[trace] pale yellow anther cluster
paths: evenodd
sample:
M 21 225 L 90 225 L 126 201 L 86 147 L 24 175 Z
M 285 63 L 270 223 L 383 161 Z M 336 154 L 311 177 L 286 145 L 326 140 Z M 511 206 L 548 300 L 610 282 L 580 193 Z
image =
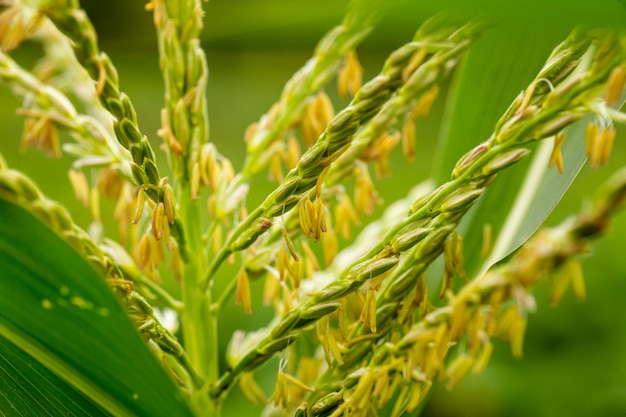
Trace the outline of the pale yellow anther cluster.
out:
M 219 413 L 220 402 L 236 381 L 251 402 L 270 402 L 281 411 L 299 416 L 370 416 L 393 400 L 392 417 L 417 410 L 438 378 L 453 388 L 469 373 L 480 374 L 488 364 L 497 337 L 508 340 L 513 357 L 522 355 L 528 315 L 537 307 L 532 292 L 534 284 L 547 277 L 553 287 L 549 302 L 557 305 L 570 287 L 578 300 L 587 296 L 581 268 L 575 257 L 587 250 L 587 240 L 605 230 L 610 216 L 626 198 L 626 173 L 619 174 L 595 209 L 538 234 L 505 262 L 477 277 L 466 277 L 463 244 L 456 227 L 501 171 L 529 156 L 532 141 L 554 140 L 549 163 L 563 173 L 564 129 L 590 113 L 598 118 L 587 125 L 586 154 L 592 167 L 607 164 L 615 138 L 614 122 L 626 120 L 626 116 L 614 108 L 623 96 L 626 77 L 625 42 L 612 32 L 577 29 L 555 49 L 533 81 L 514 100 L 496 124 L 492 135 L 459 158 L 448 181 L 406 198 L 400 208 L 372 224 L 341 254 L 338 248 L 367 217 L 376 213 L 380 201 L 372 172 L 379 178 L 391 174 L 390 153 L 400 145 L 407 160 L 413 161 L 419 148 L 419 118 L 426 116 L 462 55 L 485 29 L 484 22 L 462 20 L 443 14 L 426 21 L 411 40 L 390 54 L 379 74 L 365 83 L 356 48 L 370 31 L 381 2 L 353 0 L 342 23 L 323 36 L 312 57 L 286 84 L 276 103 L 244 132 L 247 154 L 240 173 L 209 139 L 206 94 L 209 68 L 199 38 L 203 23 L 202 0 L 150 0 L 145 9 L 153 13 L 165 90 L 159 135 L 174 175 L 171 182 L 160 174 L 152 146 L 140 130 L 133 104 L 120 88 L 117 72 L 108 56 L 99 50 L 94 28 L 77 1 L 44 3 L 40 11 L 8 0 L 0 15 L 0 79 L 25 101 L 18 114 L 25 117 L 23 147 L 41 147 L 54 157 L 66 152 L 79 157 L 68 175 L 77 200 L 92 212 L 91 236 L 76 226 L 64 208 L 44 197 L 28 177 L 8 169 L 0 157 L 0 197 L 29 209 L 77 249 L 110 283 L 140 332 L 159 346 L 166 370 L 198 413 Z M 21 68 L 5 53 L 39 30 L 47 47 L 60 42 L 88 73 L 89 93 L 106 119 L 80 114 L 62 91 Z M 220 370 L 217 319 L 231 298 L 249 315 L 254 308 L 254 280 L 262 280 L 262 302 L 276 314 L 269 327 L 246 335 L 237 331 L 227 354 L 228 368 Z M 134 289 L 153 295 L 180 315 L 185 348 L 158 322 L 151 304 Z M 121 245 L 101 237 L 101 196 L 114 200 Z M 276 188 L 248 213 L 246 201 L 253 177 L 267 168 Z M 275 388 L 268 400 L 253 378 L 253 370 L 280 355 Z M 166 260 L 181 285 L 182 303 L 158 285 Z M 427 283 L 425 271 L 443 253 L 443 270 L 438 301 Z M 340 98 L 351 97 L 344 109 L 336 109 L 324 88 L 336 74 Z M 481 257 L 491 253 L 491 225 L 485 224 Z M 60 144 L 58 129 L 69 131 L 76 143 Z M 219 268 L 226 262 L 236 264 L 232 274 Z M 83 300 L 75 299 L 74 306 L 88 308 Z
M 570 256 L 584 251 L 584 246 L 574 242 L 565 244 L 558 242 L 564 237 L 560 229 L 548 238 L 540 234 L 535 249 L 526 249 L 518 255 L 519 259 L 466 285 L 456 295 L 451 291 L 449 280 L 452 274 L 462 276 L 462 258 L 457 255 L 458 240 L 449 236 L 459 218 L 494 178 L 494 173 L 524 158 L 529 152 L 521 146 L 527 141 L 558 135 L 552 163 L 560 165 L 559 150 L 564 138 L 560 133 L 563 128 L 581 117 L 582 113 L 563 111 L 570 103 L 590 99 L 585 91 L 603 83 L 621 58 L 609 59 L 607 54 L 585 74 L 575 76 L 573 81 L 566 81 L 566 74 L 572 71 L 589 44 L 582 34 L 575 33 L 553 55 L 540 74 L 555 89 L 539 88 L 544 82 L 531 84 L 530 88 L 519 96 L 500 121 L 492 138 L 468 153 L 458 162 L 453 174 L 453 181 L 440 187 L 430 195 L 415 202 L 411 211 L 417 225 L 398 230 L 391 239 L 394 248 L 408 250 L 412 262 L 401 261 L 384 283 L 381 296 L 377 304 L 378 327 L 383 327 L 398 317 L 407 317 L 406 312 L 411 306 L 419 308 L 421 320 L 406 330 L 400 350 L 413 346 L 408 358 L 410 368 L 401 367 L 388 375 L 389 380 L 404 378 L 417 368 L 410 387 L 398 388 L 403 401 L 396 402 L 396 415 L 417 405 L 437 374 L 443 371 L 448 348 L 462 339 L 469 345 L 469 354 L 461 354 L 444 369 L 452 388 L 469 370 L 482 371 L 494 346 L 488 341 L 493 335 L 509 339 L 514 356 L 521 356 L 527 313 L 534 309 L 534 300 L 527 290 L 545 273 L 560 268 L 564 251 Z M 350 350 L 342 359 L 343 363 L 353 363 L 354 369 L 361 364 L 362 368 L 354 373 L 358 383 L 347 380 L 331 415 L 341 415 L 348 411 L 355 415 L 365 415 L 366 411 L 359 405 L 367 402 L 375 389 L 370 377 L 373 372 L 373 379 L 387 378 L 380 364 L 384 355 L 398 356 L 397 350 L 382 348 L 369 359 L 366 351 L 349 342 Z M 420 273 L 440 251 L 444 252 L 445 276 L 442 293 L 448 296 L 448 305 L 434 310 L 423 297 L 423 289 L 407 298 L 405 294 L 424 278 Z M 571 283 L 578 298 L 584 297 L 584 285 L 578 267 L 565 265 L 566 278 L 557 278 L 553 300 L 559 300 L 565 286 Z M 362 339 L 368 331 L 357 327 L 352 332 L 353 338 Z M 400 336 L 392 334 L 386 337 L 378 335 L 374 339 L 393 340 Z M 332 283 L 323 294 L 342 294 L 339 289 L 331 291 Z M 615 44 L 603 44 L 604 50 L 614 50 Z M 572 231 L 568 239 L 578 240 L 577 232 Z M 599 222 L 594 230 L 596 234 L 605 223 Z M 588 226 L 579 226 L 579 230 L 587 230 Z M 381 246 L 381 254 L 388 250 Z M 513 306 L 506 302 L 513 299 Z M 340 376 L 329 371 L 328 375 Z
M 23 40 L 28 38 L 36 31 L 43 20 L 44 15 L 38 10 L 29 9 L 19 2 L 8 2 L 0 14 L 0 50 L 3 52 L 8 52 L 16 48 L 21 44 Z
M 468 284 L 457 294 L 448 294 L 448 303 L 423 316 L 394 339 L 380 347 L 363 367 L 349 374 L 345 380 L 343 390 L 337 393 L 331 409 L 336 417 L 347 412 L 355 416 L 367 415 L 369 401 L 377 401 L 378 407 L 382 407 L 397 394 L 402 400 L 397 400 L 392 415 L 399 415 L 405 411 L 411 412 L 419 405 L 438 376 L 447 377 L 447 388 L 452 388 L 469 372 L 479 374 L 486 366 L 493 350 L 492 338 L 499 337 L 509 341 L 512 354 L 517 357 L 522 355 L 524 336 L 527 324 L 526 314 L 535 308 L 535 302 L 530 292 L 535 284 L 546 277 L 554 276 L 551 302 L 557 303 L 570 283 L 577 298 L 582 299 L 585 295 L 584 283 L 579 265 L 574 256 L 587 252 L 586 239 L 601 233 L 607 224 L 605 216 L 617 209 L 626 196 L 626 171 L 616 174 L 610 192 L 591 212 L 583 213 L 553 229 L 545 230 L 530 241 L 507 264 L 492 270 Z M 329 393 L 315 402 L 308 410 L 317 410 L 327 403 Z M 452 360 L 447 360 L 453 345 L 463 346 Z
M 319 241 L 323 233 L 327 232 L 327 228 L 325 208 L 321 198 L 317 197 L 312 203 L 308 198 L 304 198 L 299 205 L 298 210 L 300 221 L 300 227 L 304 235 L 309 238 L 313 238 L 315 242 Z
M 344 62 L 337 75 L 337 84 L 340 97 L 345 98 L 349 92 L 351 96 L 354 96 L 360 88 L 362 84 L 363 68 L 360 64 L 356 53 L 353 49 L 347 52 Z
M 301 123 L 302 137 L 307 148 L 309 147 L 319 138 L 335 115 L 335 112 L 331 101 L 327 94 L 323 92 L 320 92 L 312 99 L 305 112 Z
M 612 150 L 615 137 L 615 129 L 611 126 L 600 129 L 599 125 L 589 121 L 586 131 L 586 154 L 589 161 L 590 161 L 591 167 L 595 167 L 606 164 Z

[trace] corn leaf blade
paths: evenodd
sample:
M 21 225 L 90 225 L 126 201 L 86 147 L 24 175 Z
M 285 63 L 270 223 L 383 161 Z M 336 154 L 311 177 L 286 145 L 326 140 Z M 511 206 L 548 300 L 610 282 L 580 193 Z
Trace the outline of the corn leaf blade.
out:
M 0 337 L 0 410 L 15 416 L 46 415 L 81 416 L 87 415 L 96 417 L 111 415 L 95 403 L 74 389 L 32 357 L 7 340 Z
M 31 393 L 34 388 L 45 394 L 53 391 L 58 378 L 65 383 L 56 387 L 58 395 L 51 400 L 55 405 L 64 397 L 74 400 L 94 413 L 73 415 L 176 416 L 192 416 L 191 412 L 181 395 L 134 328 L 118 301 L 102 279 L 69 245 L 26 210 L 0 198 L 0 272 L 0 340 L 3 347 L 0 363 L 4 372 L 15 376 L 16 384 L 4 383 L 1 394 L 10 403 L 24 408 L 15 411 L 15 415 L 59 415 L 47 409 L 50 405 Z M 30 370 L 31 360 L 36 362 Z M 6 367 L 9 362 L 14 369 Z

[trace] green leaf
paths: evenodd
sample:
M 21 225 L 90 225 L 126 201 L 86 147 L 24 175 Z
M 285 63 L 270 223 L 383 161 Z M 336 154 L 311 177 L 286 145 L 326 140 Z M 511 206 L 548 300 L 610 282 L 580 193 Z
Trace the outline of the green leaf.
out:
M 566 31 L 543 31 L 539 34 L 523 28 L 501 24 L 490 31 L 471 49 L 453 85 L 452 94 L 446 113 L 434 175 L 439 182 L 445 181 L 460 156 L 490 136 L 498 119 L 517 95 L 533 80 L 554 47 L 568 35 Z M 585 120 L 579 122 L 566 132 L 568 138 L 562 148 L 566 172 L 561 176 L 556 169 L 547 170 L 553 143 L 546 141 L 534 146 L 532 155 L 516 165 L 500 173 L 460 224 L 459 231 L 464 238 L 465 272 L 471 277 L 510 254 L 536 231 L 561 198 L 585 162 L 584 142 Z M 488 260 L 481 257 L 481 246 L 483 239 L 483 228 L 484 224 L 490 224 L 493 232 L 492 242 L 498 242 Z
M 0 358 L 0 371 L 12 375 L 13 383 L 3 378 L 0 394 L 14 415 L 61 415 L 62 405 L 70 415 L 163 416 L 192 416 L 186 401 L 141 338 L 110 289 L 90 265 L 62 239 L 22 207 L 0 198 L 0 305 L 0 344 L 2 348 Z M 84 408 L 89 413 L 78 412 Z
M 110 415 L 91 400 L 74 389 L 32 357 L 4 338 L 0 337 L 0 410 L 0 414 L 39 416 L 45 415 L 56 416 L 90 416 L 94 417 Z

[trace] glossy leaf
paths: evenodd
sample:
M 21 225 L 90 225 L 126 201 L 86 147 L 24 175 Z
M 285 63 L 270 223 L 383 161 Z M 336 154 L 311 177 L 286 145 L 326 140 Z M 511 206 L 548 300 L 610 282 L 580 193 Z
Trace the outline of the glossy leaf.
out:
M 94 402 L 73 388 L 32 357 L 4 338 L 0 338 L 0 410 L 2 415 L 27 416 L 40 415 L 61 416 L 106 416 L 110 415 Z
M 62 405 L 69 415 L 168 416 L 192 416 L 187 403 L 133 326 L 110 289 L 90 265 L 62 239 L 22 207 L 0 199 L 0 331 L 0 343 L 3 347 L 0 357 L 0 372 L 11 375 L 14 382 L 3 381 L 1 394 L 14 415 L 64 415 Z M 88 413 L 79 413 L 76 408 L 87 409 Z M 66 404 L 65 399 L 69 399 L 75 404 Z M 40 396 L 44 396 L 49 399 L 43 402 Z M 50 395 L 54 389 L 58 394 Z

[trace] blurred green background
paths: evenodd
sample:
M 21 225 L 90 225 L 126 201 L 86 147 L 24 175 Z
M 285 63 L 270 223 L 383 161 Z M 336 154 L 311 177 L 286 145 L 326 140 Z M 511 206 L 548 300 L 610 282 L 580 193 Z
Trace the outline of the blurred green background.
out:
M 498 343 L 492 361 L 481 377 L 469 376 L 451 393 L 437 386 L 423 416 L 626 416 L 626 232 L 626 214 L 616 218 L 609 234 L 593 245 L 593 254 L 583 261 L 589 300 L 578 304 L 568 292 L 559 308 L 548 307 L 548 289 L 542 285 L 537 289 L 538 312 L 530 316 L 524 358 L 520 361 L 513 360 L 506 344 Z M 209 101 L 211 137 L 222 153 L 232 159 L 235 168 L 241 167 L 244 154 L 243 131 L 276 101 L 285 82 L 310 56 L 317 41 L 324 33 L 340 21 L 347 1 L 324 0 L 313 2 L 282 0 L 211 0 L 206 6 L 206 24 L 203 40 L 210 66 Z M 100 34 L 100 47 L 111 56 L 119 71 L 121 88 L 131 97 L 138 111 L 140 126 L 151 138 L 156 148 L 163 86 L 159 71 L 155 37 L 150 14 L 144 11 L 142 1 L 91 1 L 82 2 Z M 49 196 L 68 206 L 79 223 L 87 227 L 88 211 L 77 204 L 67 183 L 66 173 L 72 162 L 70 158 L 50 159 L 37 150 L 19 151 L 22 120 L 14 115 L 19 103 L 6 88 L 0 88 L 0 124 L 2 131 L 0 150 L 12 167 L 24 170 L 36 180 Z M 458 6 L 528 19 L 528 31 L 549 31 L 552 26 L 567 25 L 578 19 L 615 23 L 624 17 L 623 2 L 606 0 L 586 9 L 583 2 L 563 3 L 527 2 L 515 8 L 484 0 Z M 387 53 L 411 38 L 419 23 L 441 8 L 443 3 L 425 5 L 406 1 L 395 4 L 381 23 L 358 50 L 367 78 L 377 74 Z M 404 195 L 409 188 L 427 178 L 430 171 L 445 98 L 443 93 L 437 101 L 430 117 L 418 123 L 418 149 L 415 162 L 409 165 L 396 151 L 392 163 L 393 177 L 378 180 L 379 192 L 387 204 Z M 626 162 L 626 135 L 621 131 L 609 165 L 593 170 L 585 166 L 571 189 L 547 222 L 554 225 L 576 210 L 592 196 L 598 184 Z M 228 324 L 221 329 L 221 346 L 224 350 L 234 328 L 254 329 L 267 323 L 272 314 L 257 301 L 253 315 L 247 317 L 238 306 L 227 309 Z M 225 408 L 225 416 L 258 414 L 259 407 L 250 407 L 234 389 Z M 256 204 L 272 186 L 262 174 L 253 183 L 248 206 Z M 257 378 L 267 395 L 271 394 L 276 363 L 270 361 Z M 27 46 L 14 55 L 23 63 L 32 63 L 34 49 Z M 337 99 L 336 87 L 330 86 L 328 91 L 338 107 L 346 102 Z M 166 162 L 163 153 L 158 153 L 161 166 Z M 254 281 L 253 290 L 260 290 L 260 283 Z M 476 144 L 486 138 L 476 137 Z

